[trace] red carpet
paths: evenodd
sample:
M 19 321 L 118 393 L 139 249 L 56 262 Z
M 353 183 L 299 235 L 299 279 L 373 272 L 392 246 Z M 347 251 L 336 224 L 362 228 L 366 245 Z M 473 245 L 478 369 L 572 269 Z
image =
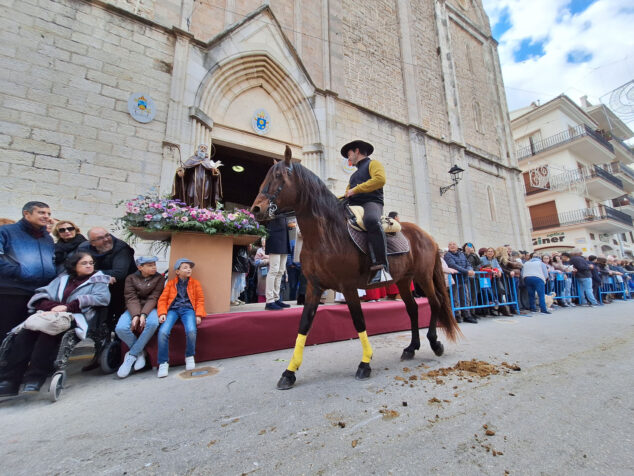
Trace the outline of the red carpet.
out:
M 201 362 L 284 349 L 293 348 L 303 307 L 297 307 L 279 311 L 261 311 L 215 314 L 204 319 L 198 329 L 195 360 Z M 307 345 L 311 345 L 358 338 L 346 305 L 329 305 L 319 307 L 307 340 Z M 373 335 L 410 329 L 410 322 L 403 301 L 383 301 L 362 304 L 368 335 Z M 173 327 L 170 338 L 170 365 L 184 365 L 185 338 L 183 325 L 179 322 Z M 427 299 L 420 297 L 417 301 L 419 309 L 419 328 L 428 327 L 430 320 L 430 311 Z M 153 366 L 157 367 L 157 341 L 155 335 L 146 347 Z

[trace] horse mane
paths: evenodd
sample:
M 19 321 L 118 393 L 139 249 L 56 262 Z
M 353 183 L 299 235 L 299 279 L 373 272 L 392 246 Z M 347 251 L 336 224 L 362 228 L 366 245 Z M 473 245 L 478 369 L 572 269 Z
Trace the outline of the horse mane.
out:
M 292 173 L 296 177 L 297 189 L 297 206 L 318 222 L 318 228 L 323 231 L 322 238 L 329 242 L 337 250 L 348 236 L 344 220 L 345 212 L 343 203 L 329 190 L 324 182 L 314 173 L 300 164 L 294 163 Z

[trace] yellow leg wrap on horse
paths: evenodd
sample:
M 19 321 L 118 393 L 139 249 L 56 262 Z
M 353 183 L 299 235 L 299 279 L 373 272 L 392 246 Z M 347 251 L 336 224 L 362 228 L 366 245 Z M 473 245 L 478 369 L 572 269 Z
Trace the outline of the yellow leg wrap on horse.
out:
M 293 356 L 287 368 L 287 370 L 294 372 L 298 370 L 301 365 L 303 357 L 303 352 L 307 336 L 306 335 L 298 334 L 295 345 Z
M 368 332 L 364 331 L 358 334 L 359 338 L 362 345 L 363 353 L 361 362 L 365 363 L 369 363 L 371 359 L 373 354 L 371 346 L 368 339 L 367 333 Z

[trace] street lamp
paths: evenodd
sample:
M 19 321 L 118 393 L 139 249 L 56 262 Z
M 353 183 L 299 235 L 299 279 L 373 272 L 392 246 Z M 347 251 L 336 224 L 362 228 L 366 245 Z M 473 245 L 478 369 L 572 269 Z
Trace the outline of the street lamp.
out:
M 462 173 L 465 171 L 458 166 L 459 165 L 455 165 L 447 172 L 451 175 L 452 184 L 447 186 L 440 187 L 440 194 L 441 196 L 446 192 L 453 188 L 459 183 L 462 178 Z

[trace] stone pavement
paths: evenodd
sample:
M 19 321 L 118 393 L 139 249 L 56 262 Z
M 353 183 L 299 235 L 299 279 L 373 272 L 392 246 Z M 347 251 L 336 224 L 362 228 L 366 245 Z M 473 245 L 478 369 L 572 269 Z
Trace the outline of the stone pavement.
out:
M 371 474 L 489 474 L 596 474 L 625 475 L 634 474 L 633 409 L 634 302 L 617 302 L 603 307 L 562 309 L 550 314 L 483 319 L 479 325 L 463 324 L 464 339 L 454 344 L 445 343 L 445 356 L 435 357 L 426 344 L 413 361 L 399 362 L 399 355 L 410 339 L 406 332 L 370 337 L 374 350 L 372 378 L 356 382 L 353 377 L 362 352 L 357 340 L 307 347 L 295 389 L 282 392 L 274 387 L 292 352 L 287 350 L 199 364 L 216 368 L 217 375 L 184 380 L 182 367 L 173 368 L 167 379 L 157 380 L 155 371 L 138 374 L 121 381 L 112 375 L 78 373 L 83 356 L 72 364 L 67 387 L 58 403 L 49 403 L 46 393 L 0 401 L 0 434 L 4 435 L 0 453 L 3 474 L 165 474 L 226 475 Z M 501 373 L 482 378 L 468 374 L 422 378 L 423 373 L 473 358 L 493 364 Z M 500 363 L 518 364 L 520 371 L 509 370 Z

